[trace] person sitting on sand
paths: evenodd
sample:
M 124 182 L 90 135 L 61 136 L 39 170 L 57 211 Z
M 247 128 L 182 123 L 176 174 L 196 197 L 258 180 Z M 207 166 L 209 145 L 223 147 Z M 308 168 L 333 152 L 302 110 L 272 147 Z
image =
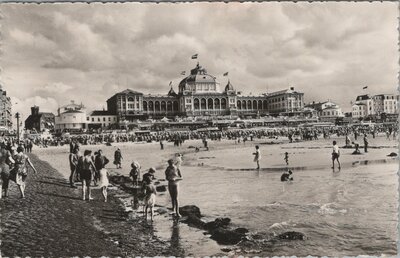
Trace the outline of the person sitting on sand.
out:
M 360 152 L 359 148 L 359 144 L 358 143 L 354 141 L 353 143 L 352 141 L 353 146 L 354 144 L 355 150 L 352 154 L 354 155 L 358 155 L 362 153 Z
M 336 141 L 333 141 L 332 154 L 332 169 L 334 169 L 335 160 L 337 161 L 339 170 L 340 170 L 341 167 L 340 166 L 339 156 L 340 156 L 339 146 L 338 146 Z
M 286 182 L 293 181 L 292 171 L 290 170 L 286 171 L 281 175 L 281 180 L 282 182 Z
M 259 150 L 259 146 L 257 145 L 255 146 L 256 152 L 253 153 L 254 157 L 254 162 L 258 163 L 257 164 L 257 169 L 260 169 L 260 165 L 259 163 L 261 159 L 261 155 Z
M 177 217 L 181 217 L 180 213 L 179 212 L 179 203 L 178 199 L 179 189 L 179 181 L 182 180 L 182 176 L 180 170 L 174 165 L 174 161 L 175 160 L 172 159 L 168 160 L 168 166 L 166 170 L 165 171 L 166 180 L 168 181 L 168 188 L 170 195 L 172 203 L 172 209 L 174 213 L 175 213 Z
M 140 169 L 141 167 L 140 165 L 137 161 L 133 161 L 131 164 L 132 170 L 131 168 L 130 175 L 131 179 L 132 177 L 133 185 L 136 186 L 139 184 L 140 173 Z

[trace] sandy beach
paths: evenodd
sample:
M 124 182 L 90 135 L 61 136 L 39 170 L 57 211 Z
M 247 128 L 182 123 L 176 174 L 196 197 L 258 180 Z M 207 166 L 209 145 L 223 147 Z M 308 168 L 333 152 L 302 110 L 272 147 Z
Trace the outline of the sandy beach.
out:
M 157 167 L 156 178 L 163 179 L 167 160 L 177 153 L 183 153 L 182 173 L 184 178 L 181 184 L 181 205 L 197 205 L 201 210 L 205 221 L 220 217 L 230 217 L 233 225 L 249 229 L 251 234 L 277 234 L 291 230 L 304 232 L 310 240 L 280 243 L 273 245 L 259 245 L 257 249 L 244 249 L 223 246 L 210 239 L 205 232 L 182 223 L 174 224 L 170 215 L 156 212 L 155 222 L 152 226 L 154 237 L 173 249 L 178 249 L 187 255 L 232 255 L 236 254 L 281 255 L 365 255 L 396 254 L 397 194 L 397 158 L 386 157 L 390 152 L 397 152 L 397 143 L 381 137 L 370 139 L 369 152 L 361 155 L 351 155 L 353 149 L 341 149 L 342 170 L 332 172 L 330 155 L 332 142 L 335 138 L 304 142 L 290 143 L 285 139 L 257 139 L 252 142 L 237 144 L 233 141 L 209 141 L 210 151 L 202 149 L 197 154 L 192 146 L 201 147 L 201 141 L 187 141 L 180 147 L 174 147 L 172 143 L 167 143 L 163 151 L 157 143 L 117 143 L 112 146 L 82 146 L 82 149 L 102 150 L 111 161 L 107 167 L 111 174 L 128 175 L 130 170 L 130 164 L 134 159 L 142 165 L 143 171 L 152 166 Z M 37 156 L 48 163 L 66 178 L 69 176 L 68 161 L 68 148 L 65 146 L 34 150 Z M 131 208 L 131 195 L 122 194 L 116 196 L 134 221 L 147 225 L 140 219 L 141 213 Z M 284 184 L 280 182 L 280 174 L 288 168 L 292 168 L 295 180 L 293 184 Z M 112 164 L 113 154 L 117 147 L 121 149 L 123 157 L 122 169 L 115 169 Z M 262 157 L 260 170 L 255 169 L 252 153 L 256 144 L 260 146 Z M 170 206 L 170 202 L 168 192 L 161 192 L 157 200 L 160 210 Z M 289 167 L 283 159 L 283 152 L 289 152 Z M 338 232 L 327 241 L 321 241 L 333 232 Z M 102 201 L 98 192 L 94 204 Z M 336 139 L 341 147 L 345 144 L 343 139 Z M 341 250 L 337 249 L 338 244 L 342 246 Z M 372 192 L 368 189 L 377 189 Z

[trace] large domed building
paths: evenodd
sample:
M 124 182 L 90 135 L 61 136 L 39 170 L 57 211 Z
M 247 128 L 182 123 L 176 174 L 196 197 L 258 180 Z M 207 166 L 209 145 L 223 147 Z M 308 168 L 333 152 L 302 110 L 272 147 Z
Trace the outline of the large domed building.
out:
M 219 83 L 213 75 L 208 74 L 207 70 L 198 64 L 191 71 L 189 75 L 180 81 L 177 92 L 171 87 L 166 95 L 156 95 L 152 94 L 144 95 L 143 93 L 128 89 L 116 94 L 107 100 L 108 111 L 119 116 L 119 121 L 131 121 L 135 119 L 171 117 L 182 116 L 186 117 L 203 116 L 249 116 L 253 117 L 270 113 L 293 112 L 298 112 L 304 107 L 303 102 L 303 93 L 297 92 L 293 89 L 281 91 L 276 94 L 251 95 L 245 96 L 236 90 L 229 80 L 221 91 Z

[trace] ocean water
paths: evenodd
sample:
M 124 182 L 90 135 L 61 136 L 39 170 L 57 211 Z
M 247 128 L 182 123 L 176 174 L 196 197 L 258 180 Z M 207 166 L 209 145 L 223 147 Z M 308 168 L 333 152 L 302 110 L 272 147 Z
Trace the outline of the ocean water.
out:
M 262 250 L 258 255 L 337 256 L 373 255 L 378 256 L 382 254 L 391 255 L 397 254 L 396 240 L 397 236 L 398 178 L 396 173 L 398 169 L 397 160 L 384 164 L 356 165 L 334 172 L 330 168 L 325 170 L 302 170 L 294 173 L 294 183 L 280 183 L 281 172 L 226 170 L 220 168 L 198 167 L 183 167 L 184 179 L 180 186 L 181 193 L 180 197 L 181 205 L 196 204 L 207 218 L 230 217 L 235 226 L 248 228 L 252 233 L 281 233 L 287 231 L 298 231 L 306 234 L 308 240 L 277 243 L 267 250 Z M 186 242 L 188 251 L 200 255 L 212 255 L 216 250 L 215 244 L 205 240 L 197 234 L 190 235 L 190 230 L 181 242 Z M 196 237 L 204 241 L 200 246 L 196 244 Z

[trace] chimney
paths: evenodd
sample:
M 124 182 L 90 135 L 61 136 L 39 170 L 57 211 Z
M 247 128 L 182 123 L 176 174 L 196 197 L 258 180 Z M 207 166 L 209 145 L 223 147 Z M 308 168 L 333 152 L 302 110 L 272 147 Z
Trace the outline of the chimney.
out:
M 35 106 L 31 107 L 31 114 L 34 115 L 38 115 L 39 113 L 39 107 L 38 106 Z

